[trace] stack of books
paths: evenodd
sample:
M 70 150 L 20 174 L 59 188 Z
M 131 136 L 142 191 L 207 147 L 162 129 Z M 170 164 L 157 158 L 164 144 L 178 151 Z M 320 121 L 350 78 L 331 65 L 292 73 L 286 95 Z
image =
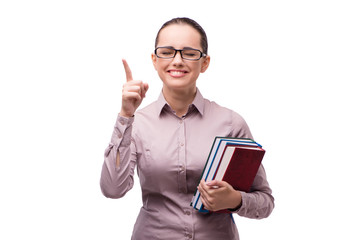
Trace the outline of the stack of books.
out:
M 236 190 L 247 192 L 250 192 L 252 184 L 259 168 L 265 152 L 261 145 L 251 139 L 245 138 L 232 138 L 216 137 L 214 141 L 211 149 L 200 180 L 203 179 L 206 181 L 217 180 L 224 181 L 228 183 Z M 209 212 L 204 207 L 201 201 L 199 191 L 197 190 L 194 195 L 190 205 L 201 212 Z

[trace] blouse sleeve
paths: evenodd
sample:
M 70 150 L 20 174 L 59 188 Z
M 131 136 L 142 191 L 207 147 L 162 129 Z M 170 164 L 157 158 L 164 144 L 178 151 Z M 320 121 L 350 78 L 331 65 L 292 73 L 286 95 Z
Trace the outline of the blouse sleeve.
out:
M 242 198 L 242 202 L 241 207 L 233 211 L 233 213 L 236 213 L 241 216 L 249 218 L 258 219 L 264 218 L 268 217 L 271 213 L 274 207 L 274 198 L 272 195 L 272 191 L 267 180 L 265 170 L 262 164 L 260 166 L 249 193 L 241 192 Z M 252 135 L 248 126 L 245 121 L 241 116 L 234 112 L 233 115 L 233 123 L 232 125 L 234 129 L 233 132 L 234 137 L 245 138 L 249 138 L 253 139 Z
M 100 187 L 103 195 L 109 198 L 121 198 L 133 187 L 134 181 L 133 177 L 134 175 L 134 169 L 136 165 L 136 147 L 132 140 L 132 125 L 135 118 L 126 118 L 118 116 L 115 124 L 110 143 L 109 144 L 105 151 L 104 158 L 100 181 Z M 119 151 L 120 162 L 119 166 L 116 166 L 116 158 Z

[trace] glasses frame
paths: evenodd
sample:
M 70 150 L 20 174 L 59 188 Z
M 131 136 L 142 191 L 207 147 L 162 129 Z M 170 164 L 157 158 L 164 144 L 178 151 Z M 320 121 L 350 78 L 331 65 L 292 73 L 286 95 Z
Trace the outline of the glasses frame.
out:
M 197 49 L 190 48 L 180 49 L 176 49 L 172 47 L 157 47 L 154 51 L 155 55 L 159 58 L 164 59 L 171 59 L 176 57 L 177 52 L 180 52 L 181 58 L 186 60 L 193 61 L 197 61 L 201 59 L 202 57 L 206 57 L 208 55 L 204 53 L 201 50 Z M 183 51 L 187 51 L 185 50 L 194 50 L 200 52 L 200 57 L 196 59 L 191 59 L 184 57 L 183 56 Z M 158 56 L 157 51 L 159 49 L 165 49 L 163 48 L 171 49 L 175 51 L 173 56 L 171 57 L 162 57 Z

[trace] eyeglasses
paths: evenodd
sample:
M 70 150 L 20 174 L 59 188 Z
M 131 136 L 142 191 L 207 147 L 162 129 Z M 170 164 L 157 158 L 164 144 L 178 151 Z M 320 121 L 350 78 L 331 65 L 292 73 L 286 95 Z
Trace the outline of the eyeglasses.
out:
M 160 58 L 168 59 L 173 58 L 176 56 L 177 52 L 180 52 L 180 54 L 182 58 L 183 59 L 195 61 L 201 59 L 201 57 L 205 57 L 207 55 L 206 54 L 197 49 L 188 48 L 182 49 L 181 50 L 170 47 L 157 47 L 155 50 L 155 55 Z

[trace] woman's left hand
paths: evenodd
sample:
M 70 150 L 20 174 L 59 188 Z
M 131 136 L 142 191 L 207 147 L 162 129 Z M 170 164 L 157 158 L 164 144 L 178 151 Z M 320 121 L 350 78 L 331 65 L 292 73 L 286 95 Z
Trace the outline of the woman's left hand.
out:
M 212 211 L 216 211 L 226 209 L 234 209 L 240 206 L 242 200 L 241 193 L 235 190 L 231 185 L 224 181 L 213 180 L 209 182 L 206 182 L 202 179 L 198 187 L 198 189 L 201 195 L 201 200 L 204 205 L 205 209 Z

